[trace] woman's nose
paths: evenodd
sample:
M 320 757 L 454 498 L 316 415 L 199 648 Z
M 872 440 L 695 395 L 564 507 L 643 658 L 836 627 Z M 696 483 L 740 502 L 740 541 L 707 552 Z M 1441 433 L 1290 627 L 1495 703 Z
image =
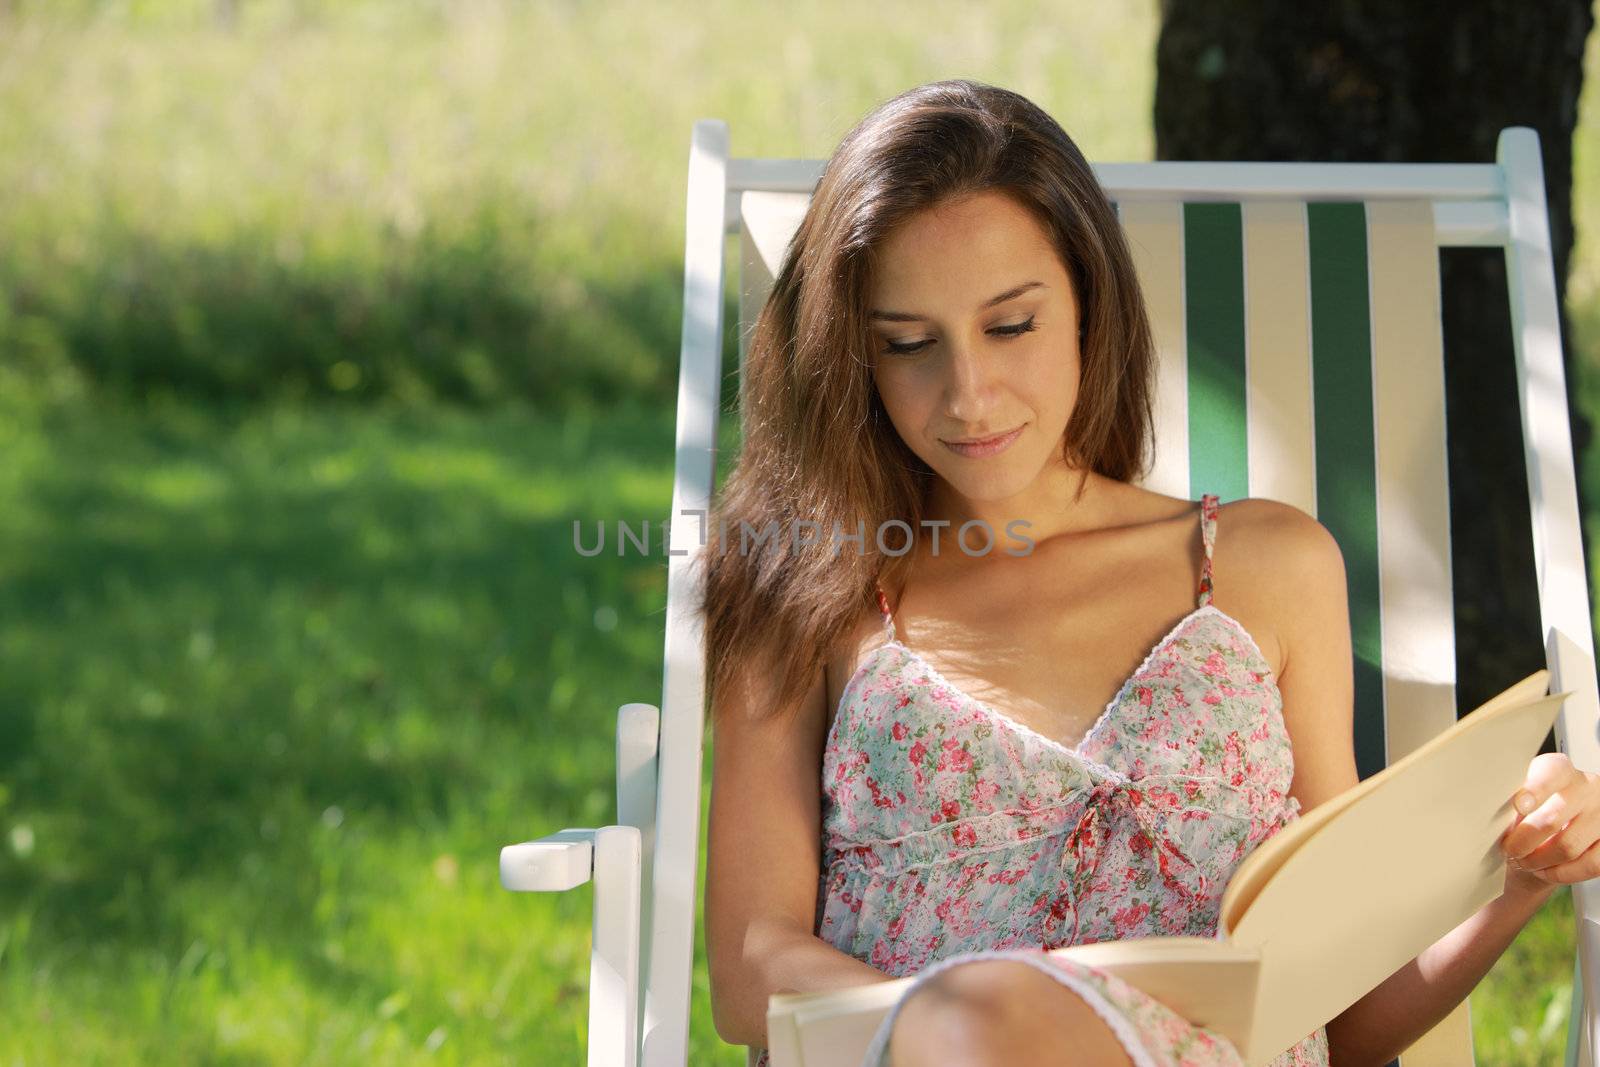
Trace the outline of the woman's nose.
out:
M 952 346 L 946 372 L 946 408 L 950 419 L 972 426 L 980 423 L 989 405 L 993 390 L 990 370 L 980 353 L 967 344 Z

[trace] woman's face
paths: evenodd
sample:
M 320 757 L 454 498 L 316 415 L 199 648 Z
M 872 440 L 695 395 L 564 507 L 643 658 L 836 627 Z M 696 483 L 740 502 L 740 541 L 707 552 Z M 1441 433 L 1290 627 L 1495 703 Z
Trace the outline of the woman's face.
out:
M 878 248 L 869 305 L 874 380 L 889 417 L 903 441 L 956 493 L 970 502 L 1010 500 L 1024 493 L 1050 465 L 1061 465 L 1060 444 L 1078 392 L 1080 365 L 1078 308 L 1068 275 L 1047 235 L 1028 211 L 1004 194 L 985 191 L 923 211 L 894 230 Z M 979 448 L 961 444 L 999 436 L 1003 439 Z

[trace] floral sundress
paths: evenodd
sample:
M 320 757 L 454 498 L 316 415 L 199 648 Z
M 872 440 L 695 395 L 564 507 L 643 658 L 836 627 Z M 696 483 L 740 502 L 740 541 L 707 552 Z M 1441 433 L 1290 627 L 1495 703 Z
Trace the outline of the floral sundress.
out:
M 1299 802 L 1288 794 L 1294 761 L 1273 671 L 1245 627 L 1210 602 L 1218 495 L 1206 493 L 1200 503 L 1203 558 L 1197 605 L 1154 646 L 1077 746 L 1068 746 L 1008 718 L 954 686 L 898 639 L 885 594 L 878 592 L 887 640 L 868 653 L 844 689 L 823 753 L 823 860 L 814 930 L 821 939 L 893 976 L 917 975 L 913 987 L 948 966 L 971 959 L 1006 957 L 1034 966 L 1080 995 L 1112 1029 L 1136 1067 L 1241 1067 L 1243 1061 L 1227 1037 L 1193 1023 L 1116 976 L 1088 965 L 1047 957 L 1039 950 L 1116 939 L 1169 935 L 1216 936 L 1222 892 L 1235 869 L 1259 844 L 1299 815 Z M 1272 1061 L 1272 1067 L 1328 1067 L 1327 1028 L 1320 1027 Z M 863 1067 L 881 1067 L 898 1002 L 876 1033 Z M 750 1059 L 766 1067 L 767 1051 L 755 1048 Z

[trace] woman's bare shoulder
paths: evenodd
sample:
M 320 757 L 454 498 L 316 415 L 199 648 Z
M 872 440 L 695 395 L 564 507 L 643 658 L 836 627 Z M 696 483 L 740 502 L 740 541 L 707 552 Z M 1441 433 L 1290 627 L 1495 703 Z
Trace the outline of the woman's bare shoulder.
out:
M 1313 516 L 1294 504 L 1269 498 L 1246 497 L 1219 505 L 1213 555 L 1214 598 L 1231 613 L 1247 623 L 1276 673 L 1282 673 L 1295 642 L 1305 642 L 1309 636 L 1297 630 L 1298 621 L 1304 619 L 1303 599 L 1311 590 L 1342 589 L 1343 562 L 1339 547 L 1331 532 Z
M 1300 507 L 1274 500 L 1250 499 L 1229 503 L 1235 536 L 1226 565 L 1262 628 L 1271 630 L 1279 659 L 1274 668 L 1282 701 L 1282 714 L 1295 754 L 1295 777 L 1291 792 L 1307 812 L 1358 782 L 1352 743 L 1353 697 L 1353 664 L 1345 565 L 1336 538 L 1324 525 Z M 1218 556 L 1224 551 L 1223 516 L 1219 511 Z
M 1218 510 L 1217 550 L 1221 551 L 1224 535 L 1235 542 L 1234 549 L 1247 548 L 1245 555 L 1253 558 L 1258 553 L 1266 553 L 1257 569 L 1282 574 L 1281 568 L 1287 566 L 1291 574 L 1296 567 L 1322 562 L 1325 566 L 1331 556 L 1339 556 L 1339 547 L 1331 532 L 1317 519 L 1298 506 L 1284 501 L 1261 497 L 1247 497 L 1220 504 Z

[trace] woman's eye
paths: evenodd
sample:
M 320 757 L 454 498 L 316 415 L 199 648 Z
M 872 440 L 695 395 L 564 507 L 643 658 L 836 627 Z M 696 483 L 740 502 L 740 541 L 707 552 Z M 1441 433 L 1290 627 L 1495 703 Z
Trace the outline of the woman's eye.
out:
M 1012 325 L 996 327 L 987 332 L 1004 337 L 1015 337 L 1038 328 L 1034 317 L 1030 316 L 1026 321 Z M 931 338 L 907 345 L 889 342 L 885 350 L 886 354 L 903 355 L 914 354 L 933 342 Z
M 997 327 L 991 332 L 1010 337 L 1014 337 L 1033 330 L 1037 328 L 1034 317 L 1031 316 L 1023 322 L 1003 327 Z

